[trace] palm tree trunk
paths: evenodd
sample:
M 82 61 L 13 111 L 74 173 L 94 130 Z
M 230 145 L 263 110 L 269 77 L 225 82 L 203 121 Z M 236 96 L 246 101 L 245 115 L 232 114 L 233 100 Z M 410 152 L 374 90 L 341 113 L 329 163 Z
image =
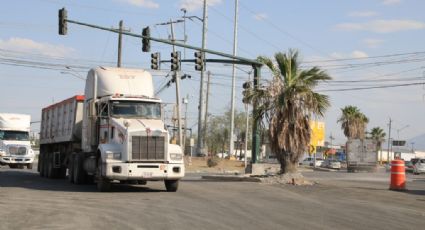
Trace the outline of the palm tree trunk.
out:
M 278 154 L 277 153 L 277 158 L 279 162 L 281 167 L 281 171 L 280 172 L 281 174 L 292 173 L 297 171 L 296 165 L 292 162 L 290 157 L 288 156 L 291 154 L 287 154 L 287 153 L 283 151 Z

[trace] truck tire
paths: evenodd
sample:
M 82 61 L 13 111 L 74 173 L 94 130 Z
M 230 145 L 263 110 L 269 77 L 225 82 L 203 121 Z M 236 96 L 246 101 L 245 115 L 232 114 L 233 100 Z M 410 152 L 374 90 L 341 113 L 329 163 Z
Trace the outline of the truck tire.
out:
M 48 156 L 45 152 L 43 159 L 43 168 L 44 174 L 43 172 L 44 177 L 48 177 Z
M 99 156 L 97 170 L 97 176 L 96 174 L 97 180 L 97 188 L 99 192 L 109 192 L 111 189 L 111 181 L 103 176 L 102 175 L 102 162 L 100 157 Z
M 44 172 L 45 174 L 44 167 L 44 153 L 40 153 L 38 161 L 38 167 L 39 173 L 41 177 L 44 177 Z
M 146 185 L 147 183 L 147 181 L 145 180 L 139 180 L 137 181 L 139 185 Z
M 78 154 L 76 154 L 74 159 L 73 170 L 73 180 L 75 184 L 84 184 L 86 181 L 86 174 L 83 167 L 83 160 L 84 160 L 82 156 Z
M 176 192 L 178 189 L 179 181 L 177 180 L 166 180 L 164 181 L 167 192 Z
M 33 169 L 33 163 L 30 163 L 26 165 L 26 168 L 29 169 Z
M 60 166 L 62 167 L 58 169 L 58 173 L 57 178 L 61 179 L 65 179 L 66 177 L 66 172 L 67 168 L 63 166 Z
M 46 157 L 46 161 L 45 162 L 47 165 L 47 174 L 46 172 L 47 176 L 46 177 L 50 179 L 56 178 L 55 177 L 54 172 L 53 163 L 50 157 Z
M 74 181 L 74 169 L 73 171 L 74 166 L 73 166 L 75 154 L 71 154 L 70 158 L 69 156 L 68 167 L 68 181 L 71 183 L 75 182 Z

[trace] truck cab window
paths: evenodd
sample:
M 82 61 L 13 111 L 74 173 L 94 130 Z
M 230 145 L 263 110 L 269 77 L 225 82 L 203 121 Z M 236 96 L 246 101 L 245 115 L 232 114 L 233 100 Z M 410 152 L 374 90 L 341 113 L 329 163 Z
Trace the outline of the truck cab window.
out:
M 160 119 L 161 117 L 161 106 L 159 103 L 147 102 L 135 101 L 137 102 L 131 101 L 114 101 L 112 104 L 112 109 L 111 110 L 112 116 L 119 117 L 131 117 L 135 118 L 154 119 Z
M 100 106 L 100 116 L 103 117 L 108 117 L 108 104 L 106 103 L 102 103 Z

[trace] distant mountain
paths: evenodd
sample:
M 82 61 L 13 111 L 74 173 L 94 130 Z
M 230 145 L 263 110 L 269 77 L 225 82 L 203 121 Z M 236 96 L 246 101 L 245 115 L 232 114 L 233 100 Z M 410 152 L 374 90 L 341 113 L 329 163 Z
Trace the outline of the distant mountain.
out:
M 411 148 L 411 143 L 414 143 L 413 146 L 415 150 L 418 150 L 425 151 L 425 134 L 423 134 L 418 136 L 417 136 L 408 140 L 406 144 L 408 144 Z

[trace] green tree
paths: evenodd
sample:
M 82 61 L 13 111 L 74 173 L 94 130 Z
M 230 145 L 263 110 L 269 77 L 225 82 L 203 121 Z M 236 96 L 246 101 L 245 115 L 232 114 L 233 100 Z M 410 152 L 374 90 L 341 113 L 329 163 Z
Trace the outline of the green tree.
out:
M 210 116 L 208 122 L 206 136 L 206 142 L 208 149 L 210 153 L 215 154 L 221 152 L 225 152 L 229 149 L 230 129 L 230 120 L 231 114 L 229 109 L 223 115 L 215 116 Z M 236 141 L 242 142 L 245 139 L 246 113 L 241 111 L 235 111 L 235 127 L 237 139 Z M 239 147 L 235 144 L 236 149 Z M 250 140 L 248 139 L 248 140 L 250 144 Z
M 274 55 L 274 60 L 266 57 L 259 57 L 258 60 L 262 62 L 272 71 L 273 79 L 263 89 L 256 91 L 247 94 L 247 99 L 252 101 L 258 105 L 254 115 L 261 120 L 263 125 L 268 124 L 268 130 L 270 146 L 271 150 L 275 153 L 281 167 L 281 173 L 295 172 L 299 159 L 308 149 L 311 131 L 309 124 L 309 120 L 313 117 L 322 117 L 325 111 L 330 105 L 328 96 L 315 92 L 314 89 L 320 82 L 332 79 L 326 72 L 317 67 L 306 69 L 301 69 L 297 50 L 290 50 L 286 53 L 279 52 Z
M 340 109 L 342 113 L 340 117 L 336 122 L 341 123 L 341 128 L 343 131 L 345 136 L 349 139 L 364 139 L 365 137 L 366 126 L 369 121 L 369 119 L 355 106 L 350 105 Z

